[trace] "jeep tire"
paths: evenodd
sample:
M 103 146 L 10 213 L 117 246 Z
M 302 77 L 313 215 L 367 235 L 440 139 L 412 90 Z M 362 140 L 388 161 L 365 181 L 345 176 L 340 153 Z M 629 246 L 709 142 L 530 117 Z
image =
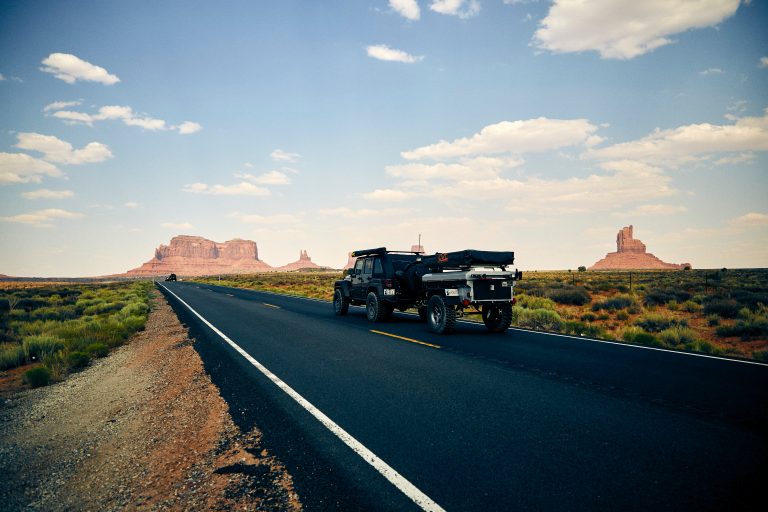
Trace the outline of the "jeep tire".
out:
M 485 325 L 488 330 L 495 333 L 506 331 L 511 324 L 512 316 L 512 309 L 510 303 L 504 303 L 500 304 L 484 304 L 482 307 L 482 318 Z
M 344 296 L 344 294 L 341 288 L 336 288 L 334 292 L 333 304 L 334 312 L 337 316 L 343 316 L 347 314 L 349 308 L 350 302 L 349 298 Z
M 429 300 L 427 306 L 427 321 L 430 330 L 438 334 L 448 334 L 454 331 L 456 319 L 456 311 L 453 307 L 446 305 L 442 297 L 438 295 L 433 295 Z
M 366 315 L 368 320 L 372 322 L 381 322 L 385 320 L 387 316 L 386 312 L 387 310 L 385 303 L 384 305 L 376 293 L 372 291 L 368 293 L 366 300 Z

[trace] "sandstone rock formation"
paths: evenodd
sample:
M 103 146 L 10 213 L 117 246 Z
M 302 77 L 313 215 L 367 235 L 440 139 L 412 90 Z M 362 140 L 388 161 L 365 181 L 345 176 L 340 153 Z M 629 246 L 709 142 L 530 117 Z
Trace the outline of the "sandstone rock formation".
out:
M 633 238 L 633 226 L 624 227 L 618 232 L 616 241 L 617 245 L 617 252 L 606 253 L 606 257 L 600 260 L 590 267 L 589 270 L 624 270 L 647 269 L 683 269 L 686 267 L 691 268 L 690 263 L 677 264 L 667 263 L 658 258 L 654 255 L 646 252 L 646 245 L 639 240 Z
M 247 240 L 236 239 L 223 243 L 219 243 L 196 236 L 179 235 L 171 239 L 170 245 L 161 245 L 156 249 L 154 258 L 137 268 L 130 270 L 125 274 L 132 276 L 153 276 L 174 273 L 187 276 L 259 272 L 274 270 L 271 266 L 258 259 L 258 250 L 255 242 Z
M 300 255 L 298 260 L 278 268 L 275 270 L 284 271 L 291 271 L 309 269 L 319 269 L 324 268 L 312 262 L 306 250 L 301 250 Z

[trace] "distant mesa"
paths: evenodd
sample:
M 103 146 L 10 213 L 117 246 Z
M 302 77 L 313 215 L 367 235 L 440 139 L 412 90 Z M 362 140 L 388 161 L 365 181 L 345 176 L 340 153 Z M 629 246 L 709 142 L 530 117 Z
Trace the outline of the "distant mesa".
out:
M 624 227 L 618 232 L 616 240 L 617 246 L 617 251 L 606 254 L 606 257 L 600 260 L 590 267 L 589 270 L 618 270 L 663 269 L 678 269 L 691 268 L 690 263 L 677 264 L 667 263 L 658 258 L 654 255 L 646 252 L 646 245 L 639 240 L 633 238 L 633 225 Z
M 275 270 L 284 271 L 292 271 L 301 270 L 320 269 L 327 267 L 322 267 L 312 262 L 306 250 L 301 250 L 300 255 L 298 260 L 278 268 Z
M 153 258 L 139 267 L 128 271 L 126 274 L 132 276 L 149 276 L 174 273 L 187 276 L 257 272 L 273 270 L 271 266 L 258 259 L 258 250 L 255 242 L 247 240 L 236 239 L 223 243 L 219 243 L 197 236 L 180 235 L 172 238 L 169 245 L 160 245 L 156 250 Z

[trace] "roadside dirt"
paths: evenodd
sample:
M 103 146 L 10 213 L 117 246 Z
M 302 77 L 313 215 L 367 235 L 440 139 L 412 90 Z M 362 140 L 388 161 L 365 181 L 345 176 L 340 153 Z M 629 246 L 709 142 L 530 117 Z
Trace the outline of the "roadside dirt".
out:
M 188 335 L 163 297 L 156 292 L 146 328 L 109 356 L 63 382 L 44 388 L 25 390 L 9 395 L 21 373 L 5 374 L 0 416 L 0 510 L 224 510 L 295 511 L 303 509 L 293 487 L 292 480 L 280 462 L 261 446 L 261 434 L 257 429 L 242 433 L 233 422 L 216 386 L 212 384 Z

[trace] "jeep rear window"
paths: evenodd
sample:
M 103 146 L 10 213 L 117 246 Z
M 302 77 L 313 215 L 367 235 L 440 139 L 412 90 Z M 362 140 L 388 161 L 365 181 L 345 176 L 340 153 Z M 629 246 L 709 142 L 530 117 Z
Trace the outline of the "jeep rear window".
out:
M 372 266 L 372 258 L 366 258 L 363 273 L 366 274 L 371 274 Z

